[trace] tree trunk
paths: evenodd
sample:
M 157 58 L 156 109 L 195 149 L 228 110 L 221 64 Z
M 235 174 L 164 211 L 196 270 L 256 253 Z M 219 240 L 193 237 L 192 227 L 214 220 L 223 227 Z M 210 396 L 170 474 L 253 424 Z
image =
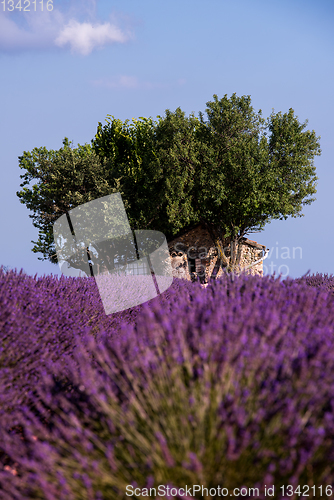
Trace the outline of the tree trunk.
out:
M 225 253 L 224 249 L 225 241 L 222 236 L 222 229 L 207 223 L 205 223 L 206 228 L 207 228 L 212 240 L 213 240 L 218 250 L 218 256 L 216 264 L 213 272 L 214 278 L 218 272 L 220 265 L 224 268 L 227 268 L 229 264 L 228 259 Z
M 229 271 L 234 273 L 235 272 L 239 272 L 240 270 L 240 264 L 241 258 L 242 246 L 240 242 L 241 238 L 240 236 L 235 236 L 231 241 L 231 258 L 229 267 Z

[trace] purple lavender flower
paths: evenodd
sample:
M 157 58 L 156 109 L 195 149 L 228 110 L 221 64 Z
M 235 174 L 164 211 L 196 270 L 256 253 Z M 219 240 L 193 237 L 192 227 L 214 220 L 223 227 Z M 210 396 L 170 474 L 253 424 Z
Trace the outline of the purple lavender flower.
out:
M 0 499 L 126 499 L 126 486 L 131 484 L 141 488 L 155 488 L 160 484 L 182 487 L 200 483 L 207 487 L 258 487 L 264 499 L 264 484 L 274 484 L 279 499 L 281 484 L 333 484 L 334 472 L 328 465 L 334 460 L 334 400 L 333 395 L 334 359 L 334 278 L 320 275 L 284 281 L 270 277 L 241 276 L 231 280 L 227 275 L 203 289 L 197 284 L 175 279 L 170 289 L 148 303 L 115 315 L 105 316 L 95 283 L 89 278 L 38 278 L 11 271 L 5 273 L 0 270 L 0 330 L 1 334 L 0 393 Z

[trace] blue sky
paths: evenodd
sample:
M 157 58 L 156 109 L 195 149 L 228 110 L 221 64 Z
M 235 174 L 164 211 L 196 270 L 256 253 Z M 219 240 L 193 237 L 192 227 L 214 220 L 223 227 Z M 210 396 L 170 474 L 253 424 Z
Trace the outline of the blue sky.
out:
M 261 233 L 246 235 L 271 249 L 264 268 L 267 275 L 278 271 L 295 279 L 308 271 L 334 274 L 332 214 L 334 148 L 333 144 L 334 18 L 334 3 L 330 0 L 191 0 L 160 2 L 156 0 L 66 0 L 55 0 L 46 4 L 21 2 L 28 12 L 12 7 L 13 3 L 7 0 L 0 4 L 0 154 L 1 182 L 0 191 L 2 244 L 0 251 L 0 264 L 23 269 L 29 274 L 60 274 L 59 268 L 47 261 L 39 261 L 31 249 L 38 236 L 27 209 L 16 196 L 21 180 L 17 156 L 36 147 L 59 149 L 65 136 L 76 144 L 90 143 L 96 132 L 98 122 L 104 122 L 107 113 L 123 120 L 133 118 L 163 115 L 166 109 L 174 110 L 179 106 L 187 113 L 205 111 L 206 103 L 215 94 L 222 98 L 225 94 L 250 95 L 255 111 L 262 109 L 264 118 L 269 116 L 272 110 L 286 112 L 292 107 L 301 121 L 309 120 L 308 128 L 321 136 L 322 155 L 315 158 L 318 180 L 316 201 L 303 209 L 304 217 L 270 222 Z

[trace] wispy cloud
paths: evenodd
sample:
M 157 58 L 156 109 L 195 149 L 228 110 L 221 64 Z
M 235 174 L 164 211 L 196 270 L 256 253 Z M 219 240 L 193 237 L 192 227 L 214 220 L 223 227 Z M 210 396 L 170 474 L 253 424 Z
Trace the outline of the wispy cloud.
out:
M 140 85 L 138 78 L 133 76 L 122 75 L 115 77 L 98 79 L 91 82 L 94 86 L 114 89 L 127 88 L 138 88 Z
M 7 51 L 16 50 L 28 50 L 42 48 L 48 48 L 53 45 L 53 40 L 63 22 L 63 15 L 59 12 L 55 11 L 51 17 L 51 12 L 33 12 L 37 15 L 28 15 L 23 12 L 21 20 L 17 15 L 11 17 L 6 13 L 0 12 L 0 49 Z
M 94 12 L 95 2 L 91 0 L 84 0 L 79 4 L 72 0 L 67 13 L 55 8 L 51 11 L 15 12 L 12 16 L 7 12 L 0 12 L 0 50 L 5 51 L 44 50 L 52 48 L 59 48 L 70 49 L 72 53 L 80 54 L 86 56 L 94 50 L 111 44 L 127 42 L 131 37 L 130 32 L 120 28 L 115 21 L 111 22 L 97 22 Z M 83 13 L 86 19 L 82 19 Z
M 99 80 L 93 80 L 91 83 L 97 87 L 104 87 L 112 89 L 118 89 L 123 88 L 134 89 L 139 87 L 139 79 L 134 76 L 121 75 L 116 77 L 110 78 L 102 78 Z
M 114 89 L 145 89 L 149 90 L 158 89 L 165 89 L 183 85 L 187 82 L 185 79 L 180 79 L 176 82 L 157 82 L 147 81 L 141 80 L 134 76 L 126 75 L 120 75 L 112 77 L 98 79 L 90 81 L 93 86 Z

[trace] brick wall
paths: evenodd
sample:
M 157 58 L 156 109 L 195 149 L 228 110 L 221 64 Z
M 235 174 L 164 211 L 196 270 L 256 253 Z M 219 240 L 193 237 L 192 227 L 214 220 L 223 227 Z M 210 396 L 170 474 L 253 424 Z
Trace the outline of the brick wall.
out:
M 218 250 L 208 231 L 204 226 L 200 224 L 168 242 L 168 244 L 173 272 L 173 276 L 189 280 L 196 279 L 200 276 L 200 281 L 207 282 L 215 269 L 218 257 Z M 241 248 L 241 259 L 240 263 L 241 269 L 260 259 L 263 255 L 263 251 L 266 247 L 244 237 L 240 242 Z M 248 274 L 257 275 L 263 275 L 263 264 L 262 262 L 245 271 Z M 231 258 L 230 245 L 228 239 L 224 243 L 224 250 L 228 264 Z M 221 276 L 224 272 L 221 265 L 219 269 L 216 273 L 217 277 Z

